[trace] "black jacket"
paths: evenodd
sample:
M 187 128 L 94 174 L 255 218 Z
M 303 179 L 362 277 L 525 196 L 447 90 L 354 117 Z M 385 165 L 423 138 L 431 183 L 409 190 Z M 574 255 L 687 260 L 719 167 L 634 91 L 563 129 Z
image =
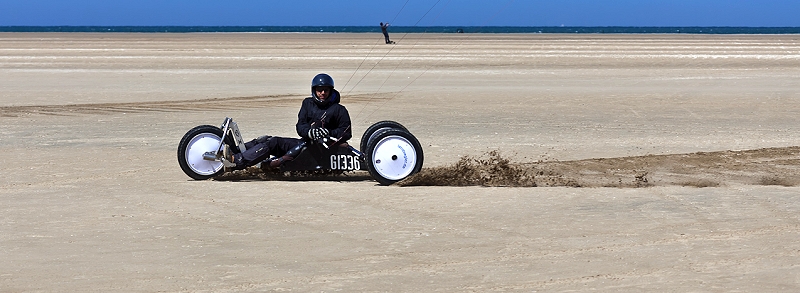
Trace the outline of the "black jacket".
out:
M 331 101 L 324 105 L 320 105 L 313 97 L 309 97 L 303 100 L 302 105 L 298 114 L 298 121 L 296 125 L 297 134 L 306 139 L 310 139 L 307 134 L 312 127 L 324 127 L 330 131 L 330 136 L 340 139 L 340 143 L 349 140 L 352 136 L 351 122 L 348 110 L 339 103 L 339 91 L 333 90 L 329 99 Z

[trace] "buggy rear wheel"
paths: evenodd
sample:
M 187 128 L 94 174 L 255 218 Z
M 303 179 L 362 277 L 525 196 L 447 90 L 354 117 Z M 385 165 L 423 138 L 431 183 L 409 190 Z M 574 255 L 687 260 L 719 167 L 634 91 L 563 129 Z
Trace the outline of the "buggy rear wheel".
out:
M 423 164 L 423 152 L 419 142 L 412 134 L 404 130 L 392 128 L 378 131 L 370 138 L 366 148 L 366 161 L 369 173 L 378 182 L 383 185 L 390 185 L 420 171 Z
M 403 125 L 397 122 L 393 121 L 386 120 L 384 121 L 380 121 L 373 124 L 366 129 L 362 136 L 360 143 L 360 148 L 361 152 L 366 151 L 369 141 L 379 130 L 390 129 L 400 129 L 406 131 L 408 131 Z
M 179 165 L 186 175 L 196 180 L 205 180 L 218 175 L 224 172 L 223 163 L 217 160 L 213 161 L 203 159 L 206 152 L 217 152 L 223 135 L 222 130 L 216 126 L 206 125 L 201 125 L 190 130 L 184 135 L 179 144 L 177 154 Z

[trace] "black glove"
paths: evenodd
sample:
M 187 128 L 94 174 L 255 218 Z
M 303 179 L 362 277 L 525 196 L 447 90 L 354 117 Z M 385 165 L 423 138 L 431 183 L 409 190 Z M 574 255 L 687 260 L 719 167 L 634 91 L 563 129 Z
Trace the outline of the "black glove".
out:
M 327 138 L 329 135 L 329 130 L 325 128 L 313 128 L 309 130 L 308 134 L 309 138 L 313 141 L 316 141 L 323 138 Z

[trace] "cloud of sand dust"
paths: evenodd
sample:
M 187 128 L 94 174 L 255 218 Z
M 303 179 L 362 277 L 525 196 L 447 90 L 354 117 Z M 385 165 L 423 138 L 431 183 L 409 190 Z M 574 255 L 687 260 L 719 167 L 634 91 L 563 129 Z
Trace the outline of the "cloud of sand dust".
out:
M 656 186 L 671 186 L 713 187 L 734 184 L 796 186 L 800 184 L 800 147 L 786 147 L 739 151 L 702 152 L 687 154 L 634 156 L 630 157 L 593 159 L 570 161 L 552 161 L 529 163 L 515 163 L 493 151 L 477 157 L 464 156 L 456 164 L 439 167 L 427 168 L 395 184 L 401 186 L 503 186 L 516 187 L 557 186 L 580 187 L 607 187 L 630 188 Z

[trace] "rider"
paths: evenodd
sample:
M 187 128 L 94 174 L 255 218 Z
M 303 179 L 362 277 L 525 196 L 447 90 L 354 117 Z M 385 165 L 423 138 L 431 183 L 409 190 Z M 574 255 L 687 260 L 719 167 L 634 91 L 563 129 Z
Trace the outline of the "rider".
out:
M 383 34 L 385 38 L 385 43 L 388 44 L 394 44 L 394 42 L 390 40 L 387 29 L 388 29 L 389 23 L 386 23 L 380 22 L 380 26 Z
M 340 93 L 334 89 L 334 81 L 328 74 L 320 73 L 313 78 L 311 86 L 311 92 L 312 96 L 303 100 L 301 108 L 298 114 L 298 120 L 296 127 L 298 135 L 313 142 L 317 142 L 325 138 L 333 138 L 336 143 L 344 143 L 352 137 L 351 122 L 349 114 L 346 108 L 340 104 Z
M 245 143 L 246 152 L 231 155 L 225 154 L 225 158 L 236 165 L 231 169 L 242 169 L 256 164 L 274 155 L 268 162 L 270 167 L 277 168 L 285 162 L 293 159 L 297 156 L 308 141 L 315 143 L 327 138 L 333 138 L 336 144 L 344 143 L 352 137 L 350 116 L 346 108 L 339 104 L 340 96 L 339 92 L 334 89 L 334 81 L 328 74 L 320 73 L 313 78 L 311 88 L 312 96 L 303 100 L 301 108 L 298 114 L 298 121 L 296 125 L 297 132 L 303 139 L 290 138 L 273 136 L 262 136 Z

